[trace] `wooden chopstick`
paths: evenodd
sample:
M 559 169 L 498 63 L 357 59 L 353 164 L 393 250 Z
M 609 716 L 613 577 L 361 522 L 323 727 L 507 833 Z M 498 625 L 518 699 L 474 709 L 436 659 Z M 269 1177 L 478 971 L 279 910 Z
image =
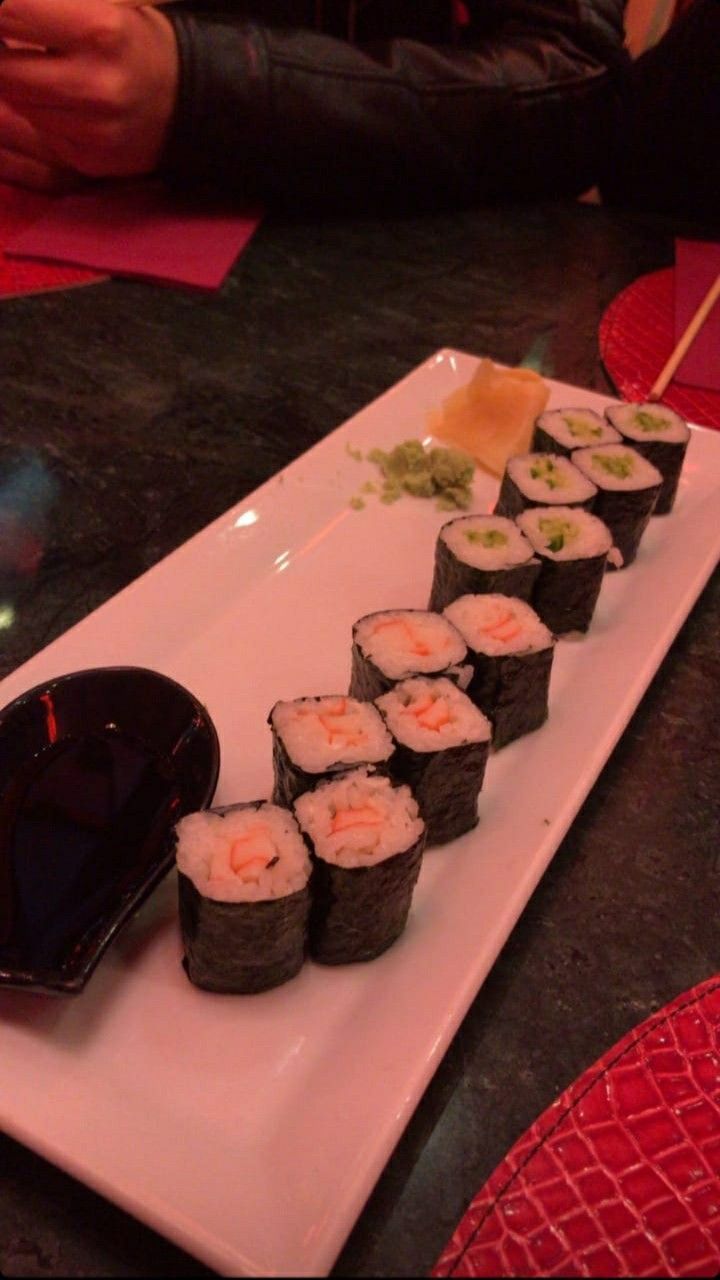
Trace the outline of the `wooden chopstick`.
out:
M 683 333 L 647 396 L 648 401 L 656 401 L 660 399 L 677 368 L 720 296 L 720 273 L 719 273 Z

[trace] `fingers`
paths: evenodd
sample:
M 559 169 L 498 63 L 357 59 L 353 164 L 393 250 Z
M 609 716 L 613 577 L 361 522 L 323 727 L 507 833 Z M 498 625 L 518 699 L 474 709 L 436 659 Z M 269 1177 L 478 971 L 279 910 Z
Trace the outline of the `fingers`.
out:
M 3 48 L 0 38 L 0 100 L 7 99 L 21 109 L 76 109 L 85 114 L 113 114 L 128 105 L 128 93 L 141 100 L 153 88 L 159 65 L 165 80 L 171 81 L 173 94 L 177 75 L 177 47 L 172 25 L 153 9 L 139 9 L 106 0 L 87 0 L 103 11 L 103 29 L 89 25 L 73 50 L 40 50 L 36 48 Z M 0 0 L 0 23 L 7 5 L 16 0 Z M 49 0 L 52 4 L 76 4 L 78 0 Z M 31 0 L 45 5 L 47 0 Z
M 10 152 L 23 154 L 46 163 L 52 163 L 55 158 L 37 125 L 16 111 L 6 102 L 0 101 L 0 148 Z
M 14 111 L 12 107 L 0 100 L 0 181 L 37 190 L 57 192 L 67 190 L 76 184 L 78 177 L 66 163 L 64 157 L 55 148 L 50 146 L 42 129 L 37 127 L 36 123 Z
M 4 0 L 0 7 L 0 37 L 7 36 L 49 48 L 61 50 L 70 49 L 90 38 L 111 41 L 120 17 L 118 7 L 109 0 Z
M 20 107 L 54 108 L 75 106 L 83 100 L 84 81 L 82 64 L 70 58 L 57 57 L 49 53 L 14 50 L 0 50 L 0 97 Z
M 75 180 L 70 172 L 60 167 L 47 164 L 30 156 L 0 148 L 0 182 L 27 188 L 34 190 L 59 193 L 71 189 Z

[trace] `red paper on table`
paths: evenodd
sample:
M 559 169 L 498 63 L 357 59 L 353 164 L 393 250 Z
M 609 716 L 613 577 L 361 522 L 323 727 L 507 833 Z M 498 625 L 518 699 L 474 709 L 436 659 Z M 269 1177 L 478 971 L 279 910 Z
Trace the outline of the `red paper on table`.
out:
M 5 255 L 6 245 L 46 212 L 53 203 L 53 197 L 0 184 L 0 298 L 16 298 L 28 294 L 58 290 L 101 281 L 105 277 L 93 271 L 30 261 L 19 261 Z
M 606 371 L 618 395 L 629 401 L 644 401 L 676 345 L 674 336 L 675 270 L 672 266 L 641 276 L 625 288 L 611 301 L 601 318 L 598 334 L 600 354 Z M 662 401 L 690 422 L 720 430 L 720 390 L 690 386 L 673 378 L 662 395 Z
M 720 272 L 720 243 L 693 240 L 677 239 L 675 246 L 675 305 L 674 320 L 675 342 L 679 340 Z M 696 336 L 674 375 L 676 381 L 693 386 L 720 391 L 720 303 L 716 303 Z
M 73 264 L 114 274 L 210 289 L 218 288 L 257 228 L 261 216 L 257 210 L 243 211 L 214 208 L 171 190 L 154 180 L 107 183 L 87 191 L 56 199 L 39 219 L 9 242 L 5 250 L 13 256 Z

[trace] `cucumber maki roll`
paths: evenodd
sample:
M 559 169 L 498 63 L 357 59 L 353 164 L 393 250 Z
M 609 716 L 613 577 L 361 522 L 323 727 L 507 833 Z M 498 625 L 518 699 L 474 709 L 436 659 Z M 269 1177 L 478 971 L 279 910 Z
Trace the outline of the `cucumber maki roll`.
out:
M 612 548 L 612 536 L 606 525 L 596 516 L 581 509 L 566 507 L 534 507 L 518 516 L 518 524 L 540 557 L 541 567 L 532 598 L 532 605 L 545 625 L 557 636 L 573 632 L 585 632 L 589 628 L 603 581 L 607 560 Z
M 533 451 L 557 453 L 569 456 L 574 449 L 586 446 L 603 443 L 617 443 L 621 438 L 619 432 L 599 414 L 587 408 L 563 408 L 554 410 L 547 410 L 538 417 L 535 424 L 531 447 Z
M 354 624 L 351 664 L 350 696 L 372 702 L 397 682 L 416 674 L 445 675 L 464 686 L 470 678 L 471 668 L 467 662 L 467 646 L 458 632 L 447 619 L 435 612 L 419 610 L 387 610 L 366 615 Z
M 289 806 L 302 792 L 310 789 L 320 782 L 361 764 L 386 765 L 393 751 L 392 740 L 376 707 L 370 702 L 342 695 L 331 695 L 276 702 L 269 717 L 273 741 L 274 788 L 272 797 L 275 803 Z
M 264 991 L 291 979 L 300 970 L 305 956 L 310 903 L 309 884 L 311 865 L 306 846 L 292 813 L 264 800 L 186 815 L 175 829 L 181 935 L 184 948 L 184 968 L 194 985 L 215 992 L 246 994 Z
M 499 592 L 529 600 L 540 566 L 532 547 L 515 524 L 506 517 L 488 514 L 476 514 L 452 519 L 442 526 L 436 542 L 434 573 L 428 608 L 439 611 L 454 599 L 466 594 Z
M 491 736 L 491 723 L 464 692 L 446 678 L 415 677 L 399 683 L 376 701 L 396 744 L 391 773 L 396 781 L 407 783 L 416 799 L 427 829 L 426 845 L 444 844 L 472 829 L 478 823 L 478 798 L 483 783 Z
M 566 455 L 555 453 L 534 452 L 509 458 L 503 477 L 495 512 L 513 519 L 528 507 L 550 505 L 579 506 L 589 509 L 593 506 L 597 491 L 595 484 L 578 470 Z
M 652 464 L 659 470 L 663 477 L 662 486 L 653 513 L 657 515 L 667 514 L 673 509 L 681 472 L 690 436 L 690 428 L 680 415 L 663 405 L 652 403 L 626 403 L 609 407 L 606 412 L 607 419 L 627 441 Z
M 468 645 L 473 666 L 473 676 L 466 692 L 493 724 L 492 745 L 495 751 L 521 736 L 539 728 L 547 718 L 550 679 L 555 643 L 554 636 L 527 602 L 500 594 L 463 596 L 446 607 L 445 613 L 458 628 Z
M 384 951 L 404 932 L 420 867 L 425 840 L 425 827 L 416 802 L 407 786 L 395 786 L 388 777 L 360 767 L 299 796 L 295 806 L 296 817 L 311 846 L 313 866 L 311 882 L 312 902 L 309 931 L 310 955 L 321 964 L 344 964 L 373 959 Z
M 640 542 L 655 507 L 662 484 L 662 474 L 635 449 L 625 444 L 610 444 L 578 450 L 573 455 L 573 463 L 597 486 L 598 494 L 593 512 L 609 527 L 618 556 L 609 557 L 608 566 L 619 569 L 630 565 L 636 557 Z

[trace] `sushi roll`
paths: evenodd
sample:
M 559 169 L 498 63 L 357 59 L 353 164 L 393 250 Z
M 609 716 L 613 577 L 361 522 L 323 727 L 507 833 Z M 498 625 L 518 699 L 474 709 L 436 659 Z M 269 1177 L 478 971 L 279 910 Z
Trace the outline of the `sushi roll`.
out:
M 396 744 L 391 770 L 394 780 L 407 783 L 416 799 L 427 828 L 426 842 L 427 846 L 445 843 L 472 829 L 478 823 L 478 797 L 482 787 L 492 731 L 490 721 L 451 680 L 416 677 L 400 682 L 376 701 Z
M 420 610 L 387 610 L 366 615 L 357 621 L 353 628 L 350 693 L 355 698 L 373 701 L 397 682 L 416 674 L 447 676 L 463 686 L 470 679 L 471 669 L 467 661 L 467 646 L 453 625 L 438 613 Z
M 590 624 L 602 585 L 608 557 L 612 548 L 612 536 L 608 528 L 598 517 L 584 510 L 568 507 L 536 507 L 523 512 L 516 520 L 541 560 L 541 567 L 532 598 L 532 605 L 545 625 L 557 636 L 573 632 L 586 632 Z
M 273 741 L 274 788 L 272 797 L 276 804 L 290 806 L 300 793 L 312 788 L 319 782 L 361 764 L 386 765 L 393 751 L 392 740 L 376 707 L 370 702 L 342 695 L 331 695 L 276 702 L 269 717 Z
M 430 610 L 441 610 L 454 599 L 465 594 L 499 592 L 529 600 L 540 566 L 531 546 L 513 521 L 498 515 L 476 514 L 452 519 L 442 526 L 436 542 L 434 572 L 429 605 Z
M 373 959 L 384 951 L 404 932 L 420 867 L 425 840 L 425 827 L 416 801 L 407 786 L 395 786 L 388 777 L 360 767 L 299 796 L 294 807 L 297 819 L 311 846 L 313 866 L 311 882 L 312 903 L 309 932 L 310 955 L 321 964 L 344 964 Z
M 175 830 L 178 877 L 180 925 L 184 949 L 184 967 L 192 983 L 209 991 L 242 994 L 257 993 L 279 985 L 297 975 L 305 957 L 310 904 L 309 881 L 311 865 L 304 839 L 291 812 L 263 800 L 190 814 L 180 820 Z
M 609 407 L 606 411 L 606 417 L 611 425 L 640 453 L 661 472 L 663 479 L 662 485 L 653 514 L 660 515 L 669 513 L 674 505 L 680 476 L 690 436 L 690 428 L 680 415 L 663 405 L 652 403 L 626 403 Z
M 623 568 L 631 564 L 636 557 L 640 541 L 652 514 L 662 485 L 662 476 L 656 467 L 633 448 L 624 444 L 607 445 L 578 450 L 573 454 L 573 462 L 597 487 L 598 493 L 593 512 L 609 527 L 618 556 L 608 557 L 608 567 Z
M 548 716 L 549 685 L 555 645 L 554 636 L 527 602 L 500 594 L 465 595 L 447 606 L 444 612 L 458 628 L 468 645 L 474 669 L 467 693 L 493 724 L 492 747 L 496 750 L 541 726 Z
M 568 457 L 557 453 L 533 452 L 509 458 L 502 480 L 495 512 L 513 519 L 528 507 L 550 505 L 579 506 L 589 509 L 593 506 L 597 491 L 596 486 L 574 466 Z
M 533 451 L 559 453 L 568 456 L 576 448 L 603 443 L 617 443 L 621 438 L 619 432 L 599 414 L 588 408 L 562 408 L 543 412 L 536 421 L 531 447 Z

